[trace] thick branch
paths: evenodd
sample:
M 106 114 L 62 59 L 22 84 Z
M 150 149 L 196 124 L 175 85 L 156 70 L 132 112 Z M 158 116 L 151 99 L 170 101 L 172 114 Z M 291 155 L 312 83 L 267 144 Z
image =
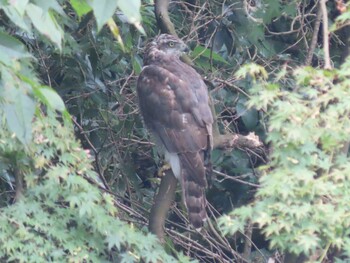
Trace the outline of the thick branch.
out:
M 217 134 L 214 138 L 214 148 L 220 149 L 231 150 L 235 148 L 241 148 L 239 149 L 248 148 L 253 149 L 258 147 L 262 145 L 262 144 L 258 137 L 253 133 L 249 133 L 248 135 L 244 136 L 245 135 L 235 134 Z
M 169 4 L 169 0 L 155 0 L 155 13 L 158 27 L 159 27 L 162 33 L 165 33 L 177 36 L 174 26 L 170 19 L 168 11 Z M 192 65 L 193 64 L 190 58 L 186 55 L 182 55 L 181 58 L 182 61 L 190 65 Z
M 152 207 L 150 212 L 149 225 L 149 230 L 157 236 L 162 243 L 164 242 L 164 223 L 167 217 L 168 212 L 174 199 L 177 184 L 177 180 L 173 174 L 171 170 L 167 170 L 164 177 L 162 178 L 159 190 L 154 200 L 154 203 Z
M 166 33 L 171 34 L 175 36 L 177 36 L 174 26 L 170 19 L 168 11 L 169 1 L 170 0 L 155 0 L 155 12 L 157 23 L 162 33 Z
M 324 55 L 325 63 L 324 68 L 326 69 L 330 69 L 332 68 L 331 63 L 329 49 L 329 40 L 328 21 L 328 17 L 326 3 L 327 0 L 320 0 L 320 8 L 322 12 L 323 28 L 323 43 Z

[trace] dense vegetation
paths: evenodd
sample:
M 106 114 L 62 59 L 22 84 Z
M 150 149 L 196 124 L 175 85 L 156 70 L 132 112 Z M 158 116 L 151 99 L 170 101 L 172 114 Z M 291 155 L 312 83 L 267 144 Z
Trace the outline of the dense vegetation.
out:
M 234 136 L 255 133 L 263 144 L 259 147 L 241 146 L 214 149 L 212 159 L 214 170 L 207 193 L 211 223 L 199 233 L 188 225 L 181 200 L 181 193 L 176 193 L 176 203 L 172 206 L 165 225 L 165 243 L 161 244 L 147 229 L 150 210 L 161 179 L 158 174 L 162 161 L 142 124 L 138 111 L 135 84 L 142 67 L 142 49 L 147 40 L 165 29 L 155 15 L 153 1 L 77 0 L 25 0 L 11 1 L 1 0 L 0 5 L 0 169 L 0 262 L 186 262 L 196 260 L 200 262 L 265 262 L 270 259 L 276 262 L 348 262 L 350 258 L 350 168 L 348 155 L 350 124 L 350 78 L 349 39 L 350 5 L 341 1 L 281 1 L 277 0 L 243 1 L 234 0 L 224 1 L 192 0 L 171 2 L 168 11 L 175 30 L 191 47 L 190 60 L 205 79 L 211 94 L 220 133 Z M 158 5 L 167 1 L 154 1 Z

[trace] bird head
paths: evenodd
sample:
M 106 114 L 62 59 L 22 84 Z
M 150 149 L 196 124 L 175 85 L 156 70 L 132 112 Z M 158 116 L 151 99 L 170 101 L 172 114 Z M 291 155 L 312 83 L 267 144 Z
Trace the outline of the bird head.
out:
M 167 55 L 171 55 L 179 57 L 183 54 L 181 53 L 185 53 L 189 52 L 189 49 L 187 45 L 180 39 L 174 36 L 167 34 L 162 34 L 158 36 L 152 41 L 151 40 L 150 47 L 152 48 L 156 48 L 157 50 L 162 52 Z

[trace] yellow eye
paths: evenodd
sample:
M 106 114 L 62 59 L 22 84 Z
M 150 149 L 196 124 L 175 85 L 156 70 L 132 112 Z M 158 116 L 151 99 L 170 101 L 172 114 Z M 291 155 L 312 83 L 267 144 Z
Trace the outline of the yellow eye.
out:
M 173 47 L 175 45 L 173 41 L 171 41 L 167 44 L 171 47 Z

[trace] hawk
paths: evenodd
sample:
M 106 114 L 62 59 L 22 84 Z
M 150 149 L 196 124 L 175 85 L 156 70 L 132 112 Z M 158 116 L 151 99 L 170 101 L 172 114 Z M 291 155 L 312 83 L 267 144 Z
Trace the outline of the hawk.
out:
M 146 126 L 154 137 L 157 145 L 164 153 L 165 159 L 170 165 L 174 175 L 181 183 L 183 200 L 187 209 L 190 223 L 196 228 L 201 228 L 207 217 L 205 191 L 207 186 L 206 173 L 210 168 L 210 154 L 213 146 L 212 131 L 213 116 L 209 104 L 208 90 L 201 76 L 190 66 L 180 61 L 180 55 L 189 50 L 186 44 L 179 38 L 166 34 L 161 34 L 146 46 L 144 56 L 144 66 L 137 82 L 137 90 L 141 114 Z

